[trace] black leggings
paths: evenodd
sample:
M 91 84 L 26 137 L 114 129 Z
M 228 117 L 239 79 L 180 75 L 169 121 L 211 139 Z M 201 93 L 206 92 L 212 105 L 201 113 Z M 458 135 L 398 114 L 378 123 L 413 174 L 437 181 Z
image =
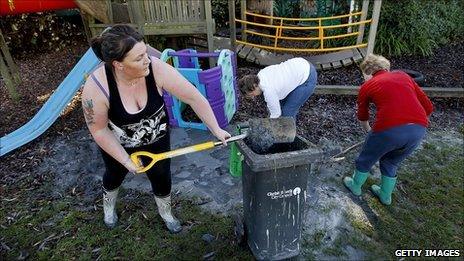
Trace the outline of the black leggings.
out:
M 164 197 L 170 194 L 171 190 L 171 174 L 170 167 L 171 159 L 164 159 L 166 160 L 159 161 L 150 169 L 146 172 L 151 184 L 153 192 L 157 197 Z M 128 171 L 124 166 L 104 151 L 100 149 L 106 168 L 103 178 L 103 188 L 110 191 L 119 187 L 127 175 Z M 148 151 L 154 153 L 159 153 L 169 151 L 169 140 L 168 145 L 162 146 L 157 142 L 154 144 L 137 148 L 126 148 L 126 151 L 130 154 L 136 151 Z M 144 166 L 148 165 L 150 161 L 150 158 L 142 157 L 142 161 Z

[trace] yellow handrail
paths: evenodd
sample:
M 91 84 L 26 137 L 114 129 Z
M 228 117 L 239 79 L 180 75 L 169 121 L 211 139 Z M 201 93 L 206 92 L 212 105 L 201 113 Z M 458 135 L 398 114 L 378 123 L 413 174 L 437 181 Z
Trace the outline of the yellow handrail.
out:
M 279 39 L 290 40 L 299 40 L 303 41 L 310 40 L 320 40 L 320 37 L 296 37 L 284 36 L 280 36 Z M 359 32 L 354 32 L 352 33 L 343 34 L 332 36 L 324 36 L 323 39 L 334 39 L 348 37 L 359 35 Z M 247 34 L 251 34 L 269 38 L 275 38 L 275 35 L 271 35 L 257 32 L 256 31 L 248 30 L 243 31 L 247 33 Z
M 336 28 L 347 27 L 357 25 L 366 24 L 371 22 L 373 20 L 369 19 L 367 20 L 356 22 L 343 24 L 337 25 L 333 25 L 321 26 L 325 29 L 332 29 Z
M 239 19 L 236 18 L 235 21 L 238 22 L 243 23 L 241 24 L 253 25 L 262 27 L 273 28 L 278 28 L 281 26 L 275 25 L 261 24 L 259 23 L 251 22 Z M 315 27 L 314 29 L 316 29 Z
M 283 20 L 280 21 L 280 26 L 276 31 L 277 35 L 274 41 L 275 41 L 274 46 L 276 48 L 278 43 L 278 39 L 280 38 L 282 34 L 282 30 Z
M 372 22 L 372 19 L 370 19 L 362 21 L 343 24 L 337 25 L 329 25 L 309 26 L 292 26 L 278 25 L 274 25 L 262 24 L 243 20 L 239 19 L 235 19 L 236 22 L 239 22 L 243 24 L 259 26 L 259 27 L 276 28 L 288 29 L 297 30 L 319 30 L 321 26 L 324 29 L 331 29 L 344 27 L 348 27 L 356 25 L 366 24 Z
M 351 33 L 343 34 L 331 36 L 326 36 L 322 39 L 333 39 L 342 38 L 354 36 L 359 35 L 359 32 L 355 32 Z
M 295 37 L 281 36 L 280 39 L 293 40 L 318 40 L 321 38 L 317 37 Z M 275 38 L 275 35 L 272 35 L 261 33 L 254 31 L 248 30 L 243 31 L 247 33 L 247 34 L 251 34 L 260 36 L 270 38 Z
M 292 52 L 319 52 L 334 51 L 350 49 L 355 48 L 362 48 L 367 46 L 367 43 L 364 43 L 355 45 L 339 47 L 334 47 L 321 49 L 315 48 L 307 48 L 303 49 L 291 48 L 278 47 L 274 48 L 275 47 L 270 46 L 255 44 L 238 40 L 236 40 L 236 43 L 252 46 L 264 49 L 268 49 L 272 50 Z
M 369 19 L 361 21 L 335 25 L 322 25 L 323 21 L 361 15 L 363 12 L 357 12 L 348 14 L 329 17 L 309 18 L 295 18 L 277 17 L 252 13 L 247 10 L 244 14 L 269 19 L 276 22 L 276 24 L 263 24 L 239 19 L 235 19 L 235 21 L 245 25 L 253 25 L 258 27 L 271 28 L 276 30 L 274 35 L 272 35 L 245 29 L 244 32 L 260 36 L 274 39 L 274 45 L 272 46 L 250 43 L 246 41 L 236 40 L 237 43 L 256 47 L 278 51 L 291 51 L 310 52 L 331 51 L 335 51 L 362 47 L 366 47 L 368 43 L 361 43 L 354 45 L 338 47 L 328 47 L 324 46 L 327 39 L 335 39 L 356 36 L 360 34 L 358 31 L 334 35 L 327 35 L 324 30 L 348 27 L 372 23 L 372 19 Z M 311 41 L 317 40 L 321 42 L 319 48 L 287 48 L 278 46 L 278 40 L 282 40 Z M 284 29 L 293 30 L 312 30 L 317 31 L 317 36 L 313 37 L 300 37 L 282 36 Z M 284 25 L 284 21 L 315 21 L 319 24 L 316 26 L 300 26 Z
M 247 11 L 244 13 L 247 15 L 249 15 L 263 18 L 274 19 L 281 19 L 287 21 L 313 21 L 326 20 L 330 20 L 348 17 L 361 15 L 362 13 L 361 11 L 359 12 L 352 13 L 343 15 L 333 16 L 328 17 L 308 18 L 297 18 L 277 17 L 273 16 L 258 14 Z
M 319 31 L 320 45 L 320 49 L 323 50 L 324 48 L 324 41 L 323 36 L 324 38 L 324 30 L 322 26 L 322 20 L 319 20 Z

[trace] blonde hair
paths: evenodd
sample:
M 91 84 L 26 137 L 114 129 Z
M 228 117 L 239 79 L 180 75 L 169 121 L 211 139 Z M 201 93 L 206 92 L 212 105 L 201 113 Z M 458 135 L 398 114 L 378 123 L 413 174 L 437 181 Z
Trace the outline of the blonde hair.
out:
M 360 67 L 362 71 L 365 75 L 371 75 L 381 70 L 385 70 L 389 71 L 390 69 L 390 61 L 381 55 L 369 54 L 361 64 Z

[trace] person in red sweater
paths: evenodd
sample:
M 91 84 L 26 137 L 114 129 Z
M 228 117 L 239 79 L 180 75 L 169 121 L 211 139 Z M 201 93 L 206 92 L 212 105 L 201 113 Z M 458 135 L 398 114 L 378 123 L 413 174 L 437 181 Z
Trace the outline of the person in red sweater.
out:
M 433 110 L 433 105 L 427 96 L 409 75 L 401 71 L 390 71 L 390 63 L 385 57 L 370 54 L 360 66 L 366 80 L 360 89 L 357 100 L 357 117 L 362 127 L 368 133 L 361 152 L 355 162 L 356 167 L 353 176 L 344 178 L 343 183 L 354 195 L 361 196 L 361 188 L 368 176 L 369 172 L 374 164 L 379 160 L 381 175 L 381 184 L 370 186 L 373 193 L 384 205 L 391 205 L 391 196 L 397 180 L 397 170 L 401 162 L 411 154 L 420 143 L 425 135 L 429 120 L 428 119 Z M 376 112 L 375 121 L 371 130 L 369 123 L 369 103 L 375 104 Z

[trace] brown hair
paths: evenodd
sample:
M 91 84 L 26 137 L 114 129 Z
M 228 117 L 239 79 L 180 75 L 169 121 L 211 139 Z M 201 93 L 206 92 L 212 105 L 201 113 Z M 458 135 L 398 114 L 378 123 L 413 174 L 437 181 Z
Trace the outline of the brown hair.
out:
M 385 70 L 389 71 L 390 69 L 390 64 L 389 60 L 382 56 L 381 55 L 369 54 L 361 64 L 360 67 L 362 71 L 365 75 L 372 75 L 381 70 Z
M 122 61 L 130 50 L 139 42 L 143 41 L 143 36 L 137 31 L 132 26 L 124 24 L 117 24 L 104 30 L 101 35 L 95 37 L 91 39 L 91 46 L 97 57 L 105 63 L 110 64 L 114 61 Z
M 259 85 L 259 80 L 258 76 L 254 74 L 249 74 L 251 75 L 246 75 L 242 77 L 239 81 L 239 88 L 242 94 L 245 95 L 255 90 L 256 88 L 255 84 L 256 85 Z

